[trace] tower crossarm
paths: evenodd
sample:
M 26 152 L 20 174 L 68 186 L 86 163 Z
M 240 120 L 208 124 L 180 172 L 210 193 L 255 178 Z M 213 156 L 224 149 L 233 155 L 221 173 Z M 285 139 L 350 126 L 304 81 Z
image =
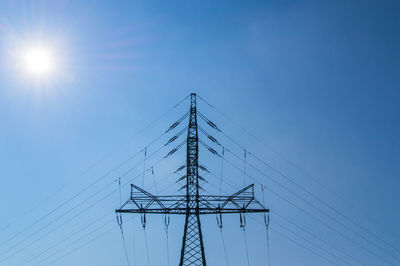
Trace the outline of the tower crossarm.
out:
M 130 199 L 123 204 L 120 209 L 116 210 L 117 213 L 143 213 L 166 214 L 170 213 L 173 214 L 186 214 L 186 195 L 179 195 L 157 196 L 152 194 L 137 186 L 132 184 L 131 187 L 131 195 Z
M 199 214 L 213 214 L 236 213 L 270 212 L 262 204 L 255 199 L 254 194 L 254 185 L 250 185 L 233 194 L 228 196 L 210 195 L 199 195 L 198 203 L 199 202 L 198 210 L 194 209 L 188 211 L 195 213 L 197 210 Z M 186 195 L 180 195 L 156 196 L 134 185 L 131 185 L 131 198 L 125 203 L 115 212 L 122 213 L 137 213 L 160 214 L 181 214 L 183 215 L 187 213 L 186 202 Z
M 262 212 L 270 212 L 260 202 L 255 199 L 254 194 L 254 184 L 248 186 L 229 196 L 204 195 L 200 195 L 199 199 L 200 205 L 199 210 L 201 214 L 211 214 L 234 213 L 239 213 Z
M 179 214 L 185 216 L 185 221 L 179 266 L 206 266 L 206 262 L 201 223 L 200 216 L 208 214 L 217 214 L 217 218 L 220 228 L 222 228 L 222 214 L 236 213 L 240 213 L 240 219 L 241 227 L 245 226 L 245 217 L 242 213 L 266 213 L 270 211 L 254 198 L 254 184 L 250 185 L 230 195 L 211 195 L 199 193 L 203 190 L 200 185 L 200 181 L 207 181 L 199 175 L 199 169 L 207 172 L 207 168 L 203 165 L 199 165 L 199 142 L 204 144 L 199 138 L 198 132 L 197 113 L 213 128 L 220 131 L 215 124 L 207 119 L 197 111 L 196 94 L 192 93 L 190 96 L 190 109 L 187 129 L 186 148 L 186 165 L 179 167 L 175 173 L 186 167 L 186 175 L 182 176 L 178 181 L 186 181 L 184 185 L 180 190 L 187 192 L 183 195 L 154 195 L 135 185 L 131 185 L 131 194 L 129 200 L 124 203 L 115 213 L 137 213 L 142 214 L 142 225 L 145 229 L 146 219 L 145 214 Z M 218 141 L 210 135 L 207 135 L 210 140 L 218 144 Z M 177 126 L 181 122 L 177 122 L 170 127 L 167 132 Z M 213 154 L 218 154 L 214 149 L 206 145 L 206 146 Z M 117 215 L 118 224 L 122 225 L 121 215 Z M 178 149 L 174 149 L 167 154 L 168 156 L 174 153 Z M 164 220 L 169 222 L 169 217 Z M 168 143 L 174 140 L 174 136 Z

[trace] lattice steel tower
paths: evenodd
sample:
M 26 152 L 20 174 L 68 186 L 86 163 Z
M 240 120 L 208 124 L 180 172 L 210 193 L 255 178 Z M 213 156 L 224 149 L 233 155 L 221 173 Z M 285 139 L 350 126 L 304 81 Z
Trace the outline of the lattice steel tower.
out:
M 206 262 L 202 232 L 200 219 L 200 215 L 211 214 L 218 214 L 220 221 L 222 218 L 222 214 L 231 213 L 239 213 L 240 215 L 251 212 L 270 212 L 263 205 L 254 198 L 254 185 L 252 184 L 233 194 L 228 196 L 204 195 L 199 193 L 199 178 L 199 165 L 198 161 L 199 155 L 199 145 L 196 103 L 196 94 L 192 93 L 190 96 L 190 104 L 189 123 L 187 136 L 186 173 L 185 195 L 156 196 L 132 184 L 130 199 L 122 205 L 120 209 L 116 210 L 116 213 L 140 213 L 144 216 L 143 221 L 146 214 L 176 214 L 185 215 L 185 223 L 180 260 L 179 266 L 205 266 Z

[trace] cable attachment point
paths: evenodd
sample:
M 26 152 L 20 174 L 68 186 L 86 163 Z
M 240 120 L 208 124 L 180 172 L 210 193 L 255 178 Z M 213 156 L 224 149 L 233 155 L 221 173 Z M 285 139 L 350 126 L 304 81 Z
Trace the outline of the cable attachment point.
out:
M 266 228 L 267 232 L 268 231 L 270 222 L 269 215 L 269 213 L 267 214 L 264 213 L 264 221 Z
M 117 214 L 116 212 L 116 216 L 117 222 L 120 228 L 121 228 L 123 223 L 122 218 L 122 216 Z
M 246 222 L 246 218 L 244 214 L 240 213 L 240 227 L 244 230 L 245 230 Z
M 168 233 L 168 229 L 170 224 L 170 217 L 167 215 L 165 215 L 164 218 L 164 224 L 165 232 Z
M 146 227 L 146 214 L 142 214 L 141 217 L 141 221 L 143 229 L 147 228 Z
M 216 213 L 216 218 L 218 227 L 219 227 L 221 231 L 223 226 L 222 219 L 222 213 L 220 212 L 217 214 Z M 218 207 L 219 211 L 221 211 L 220 204 L 218 204 Z

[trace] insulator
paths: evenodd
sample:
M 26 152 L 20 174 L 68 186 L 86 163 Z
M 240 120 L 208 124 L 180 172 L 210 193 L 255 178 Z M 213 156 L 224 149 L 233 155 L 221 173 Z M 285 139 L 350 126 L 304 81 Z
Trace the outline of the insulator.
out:
M 122 216 L 117 214 L 116 212 L 116 217 L 118 225 L 121 227 L 123 222 L 122 220 Z
M 166 132 L 166 133 L 173 129 L 177 126 L 179 125 L 180 121 L 178 121 L 176 122 L 170 126 L 170 127 Z
M 221 131 L 214 123 L 209 120 L 208 119 L 207 124 L 208 124 L 213 128 L 217 130 L 217 131 Z
M 186 165 L 183 165 L 179 167 L 174 173 L 178 173 L 176 172 L 180 171 L 186 167 Z
M 170 224 L 170 217 L 167 215 L 165 215 L 164 218 L 164 222 L 165 230 L 168 231 L 168 228 Z
M 220 145 L 222 145 L 217 141 L 218 140 L 213 137 L 214 136 L 209 135 L 207 137 L 212 141 L 217 144 Z
M 267 230 L 268 230 L 269 224 L 269 215 L 267 216 L 264 212 L 264 222 Z
M 223 226 L 222 221 L 222 214 L 220 213 L 216 215 L 217 223 L 218 226 L 221 230 Z
M 243 216 L 241 212 L 240 215 L 240 226 L 243 230 L 245 228 L 246 224 L 246 219 L 244 213 Z
M 176 152 L 178 150 L 175 148 L 171 150 L 164 158 L 166 158 Z
M 210 147 L 207 149 L 214 154 L 220 157 L 220 154 L 212 148 Z
M 146 225 L 146 214 L 144 213 L 141 217 L 141 221 L 143 229 L 145 229 Z
M 198 175 L 198 177 L 201 181 L 206 182 L 207 182 L 203 177 Z
M 175 135 L 176 136 L 174 136 L 165 144 L 163 145 L 165 146 L 171 143 L 177 139 L 179 137 Z
M 201 165 L 199 165 L 199 168 L 204 171 L 209 172 L 208 170 L 205 166 Z
M 181 177 L 175 182 L 179 182 L 185 179 L 186 177 L 186 175 L 185 175 Z

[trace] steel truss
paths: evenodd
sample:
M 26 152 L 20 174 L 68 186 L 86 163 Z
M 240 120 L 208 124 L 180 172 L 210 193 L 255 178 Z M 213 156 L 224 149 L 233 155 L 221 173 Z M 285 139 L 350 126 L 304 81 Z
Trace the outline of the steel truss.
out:
M 199 142 L 197 121 L 196 98 L 196 94 L 192 93 L 190 99 L 191 100 L 188 131 L 187 138 L 186 173 L 186 183 L 183 187 L 187 192 L 183 195 L 175 195 L 157 196 L 150 193 L 135 185 L 131 184 L 131 192 L 130 199 L 117 210 L 116 213 L 138 213 L 144 215 L 144 222 L 146 214 L 185 215 L 185 223 L 180 262 L 179 266 L 205 266 L 206 263 L 200 218 L 200 215 L 213 214 L 219 215 L 219 221 L 222 221 L 222 214 L 227 214 L 238 213 L 241 215 L 245 213 L 251 213 L 270 212 L 262 204 L 255 199 L 254 194 L 254 184 L 250 185 L 229 196 L 203 195 L 199 193 L 200 186 L 199 181 L 200 177 L 198 171 L 199 166 L 198 162 L 199 152 L 198 144 Z

